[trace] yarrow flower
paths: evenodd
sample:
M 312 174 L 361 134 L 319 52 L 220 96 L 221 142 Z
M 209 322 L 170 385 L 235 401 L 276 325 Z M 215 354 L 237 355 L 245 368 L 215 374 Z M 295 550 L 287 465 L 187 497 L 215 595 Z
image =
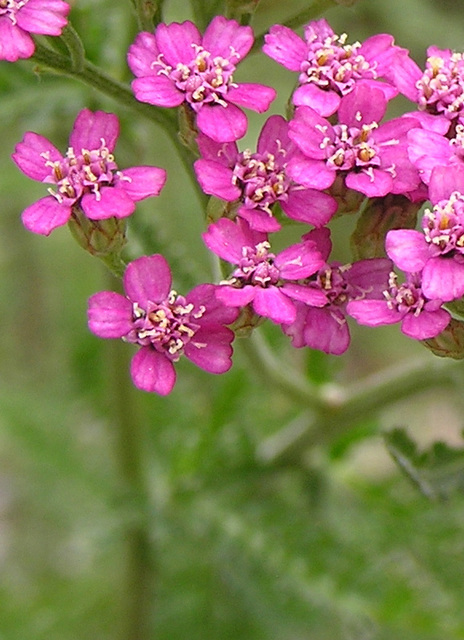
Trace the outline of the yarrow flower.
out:
M 327 262 L 331 251 L 330 231 L 326 228 L 311 231 L 302 238 L 314 240 L 326 263 L 320 270 L 305 281 L 308 286 L 323 293 L 326 297 L 326 302 L 323 306 L 317 307 L 297 302 L 297 316 L 292 324 L 281 325 L 284 333 L 292 338 L 292 346 L 299 348 L 307 346 L 330 354 L 341 355 L 348 349 L 350 342 L 350 334 L 346 316 L 347 304 L 353 300 L 381 299 L 393 266 L 391 260 L 384 258 L 365 259 L 349 264 L 342 264 L 335 262 Z
M 389 193 L 404 194 L 415 190 L 420 185 L 420 178 L 417 170 L 410 161 L 407 152 L 406 132 L 419 125 L 413 117 L 401 117 L 379 124 L 385 113 L 387 102 L 381 91 L 363 86 L 357 86 L 341 100 L 338 112 L 338 124 L 333 125 L 308 106 L 298 107 L 293 119 L 289 124 L 289 135 L 306 157 L 302 159 L 295 158 L 289 162 L 288 173 L 296 181 L 309 188 L 326 189 L 332 186 L 338 174 L 343 175 L 346 187 L 360 192 L 369 197 L 385 196 Z
M 237 214 L 248 221 L 251 228 L 259 231 L 272 232 L 279 230 L 281 226 L 277 219 L 272 215 L 274 204 L 279 203 L 283 211 L 289 218 L 318 226 L 326 224 L 337 210 L 337 202 L 330 196 L 315 190 L 306 188 L 294 182 L 286 173 L 287 164 L 295 154 L 300 155 L 295 145 L 288 137 L 288 124 L 283 117 L 277 115 L 269 117 L 260 133 L 256 153 L 247 150 L 239 152 L 236 143 L 216 143 L 205 136 L 200 135 L 197 140 L 202 158 L 196 161 L 194 166 L 198 181 L 205 192 L 229 202 L 237 202 Z
M 90 330 L 101 338 L 120 338 L 141 347 L 131 361 L 131 375 L 135 386 L 142 390 L 167 396 L 172 390 L 176 381 L 175 364 L 183 354 L 202 369 L 217 374 L 226 372 L 231 366 L 233 331 L 224 325 L 234 322 L 238 314 L 237 310 L 222 305 L 215 296 L 216 285 L 206 284 L 197 286 L 185 296 L 181 296 L 171 289 L 172 280 L 170 268 L 163 255 L 157 254 L 138 258 L 127 266 L 123 279 L 125 295 L 110 291 L 99 292 L 89 299 L 88 320 Z
M 218 222 L 211 224 L 202 236 L 209 249 L 225 260 L 237 266 L 229 278 L 221 282 L 216 291 L 217 298 L 225 305 L 233 307 L 243 307 L 250 304 L 257 315 L 269 318 L 276 323 L 293 323 L 296 317 L 295 299 L 317 306 L 325 305 L 326 300 L 324 294 L 300 284 L 300 280 L 316 272 L 324 263 L 315 243 L 310 240 L 293 245 L 274 255 L 266 234 L 252 230 L 244 220 L 240 219 L 236 222 L 223 217 Z
M 449 323 L 452 316 L 442 307 L 443 301 L 439 299 L 431 299 L 426 296 L 421 285 L 421 274 L 417 272 L 406 272 L 406 281 L 402 284 L 398 284 L 398 277 L 392 270 L 388 287 L 384 292 L 384 300 L 356 300 L 348 303 L 346 312 L 361 324 L 373 327 L 397 323 L 401 323 L 401 331 L 409 337 L 419 340 L 431 339 L 441 333 Z
M 12 62 L 31 57 L 35 50 L 35 44 L 30 34 L 37 34 L 53 36 L 59 36 L 67 23 L 67 16 L 70 10 L 70 4 L 61 0 L 0 0 L 0 60 L 6 60 Z
M 379 80 L 395 62 L 397 53 L 404 50 L 394 45 L 393 36 L 386 34 L 379 34 L 368 39 L 363 43 L 346 44 L 347 35 L 337 36 L 324 18 L 312 22 L 305 27 L 304 40 L 289 28 L 281 25 L 272 26 L 265 38 L 263 52 L 288 69 L 299 73 L 299 86 L 291 97 L 295 106 L 308 105 L 325 118 L 337 112 L 341 98 L 351 92 L 356 85 L 363 84 L 371 88 L 376 88 L 383 92 L 387 100 L 392 98 L 399 92 L 393 85 Z
M 276 95 L 275 89 L 260 84 L 244 83 L 237 84 L 234 80 L 234 74 L 237 66 L 249 51 L 253 43 L 253 33 L 250 27 L 240 25 L 234 20 L 228 20 L 222 16 L 215 16 L 202 36 L 195 25 L 189 21 L 158 25 L 154 33 L 141 32 L 129 49 L 128 64 L 136 78 L 131 85 L 138 100 L 162 107 L 177 107 L 185 102 L 196 116 L 196 125 L 200 131 L 217 142 L 227 142 L 237 140 L 245 135 L 247 128 L 247 118 L 239 107 L 245 107 L 261 113 L 266 111 Z
M 79 207 L 89 219 L 98 220 L 128 217 L 135 209 L 135 202 L 159 194 L 166 180 L 166 172 L 161 168 L 142 166 L 119 170 L 114 158 L 113 153 L 119 133 L 119 123 L 116 115 L 98 111 L 94 112 L 84 109 L 78 114 L 70 137 L 68 150 L 64 156 L 45 138 L 33 132 L 27 132 L 21 142 L 17 144 L 12 158 L 19 168 L 30 178 L 52 185 L 49 189 L 49 195 L 26 208 L 22 215 L 22 220 L 27 229 L 36 233 L 47 235 L 55 228 L 67 223 L 74 207 Z
M 407 271 L 422 271 L 422 290 L 427 297 L 448 302 L 460 298 L 464 295 L 464 167 L 459 166 L 437 167 L 432 171 L 429 189 L 429 193 L 433 208 L 425 210 L 422 222 L 423 233 L 410 229 L 389 230 L 386 239 L 386 251 L 400 269 Z

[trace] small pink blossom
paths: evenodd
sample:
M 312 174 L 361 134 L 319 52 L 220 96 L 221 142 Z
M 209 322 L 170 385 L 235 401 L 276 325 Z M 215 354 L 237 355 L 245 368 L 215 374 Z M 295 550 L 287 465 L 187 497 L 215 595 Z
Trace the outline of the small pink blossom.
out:
M 226 218 L 221 218 L 218 222 L 211 224 L 203 235 L 204 240 L 209 249 L 228 262 L 237 265 L 231 276 L 220 284 L 216 292 L 218 299 L 225 305 L 233 307 L 241 307 L 251 304 L 254 312 L 277 323 L 293 323 L 296 317 L 296 299 L 316 306 L 325 305 L 326 299 L 324 294 L 301 284 L 300 280 L 306 278 L 317 271 L 323 265 L 323 260 L 314 241 L 308 240 L 291 246 L 277 254 L 273 254 L 266 234 L 252 230 L 245 220 L 239 218 L 236 223 Z
M 296 155 L 300 155 L 295 145 L 288 137 L 288 123 L 283 117 L 275 115 L 268 118 L 260 134 L 256 153 L 249 150 L 240 153 L 235 143 L 216 143 L 205 136 L 200 135 L 197 140 L 202 158 L 196 161 L 194 166 L 198 181 L 205 192 L 229 202 L 237 202 L 237 214 L 248 221 L 251 228 L 259 231 L 272 232 L 279 230 L 281 226 L 272 213 L 275 204 L 279 203 L 283 211 L 289 218 L 314 225 L 319 227 L 327 223 L 336 211 L 338 203 L 330 196 L 313 189 L 306 188 L 293 181 L 287 174 L 286 169 L 288 163 Z
M 222 306 L 215 296 L 215 285 L 205 284 L 196 287 L 184 297 L 171 290 L 172 280 L 170 268 L 163 255 L 142 256 L 130 263 L 126 269 L 123 279 L 125 295 L 110 291 L 99 292 L 89 299 L 88 318 L 90 330 L 101 338 L 121 338 L 140 347 L 132 359 L 131 374 L 134 384 L 141 390 L 166 395 L 172 391 L 176 380 L 175 364 L 183 354 L 202 369 L 217 374 L 227 372 L 231 366 L 233 331 L 224 325 L 232 323 L 238 316 L 237 310 Z
M 406 132 L 419 125 L 413 117 L 401 117 L 379 124 L 385 113 L 387 103 L 382 91 L 359 84 L 349 94 L 342 98 L 338 112 L 338 124 L 333 124 L 306 105 L 297 108 L 293 119 L 289 124 L 289 135 L 305 157 L 292 159 L 288 165 L 288 173 L 297 182 L 309 188 L 322 189 L 331 188 L 338 174 L 343 177 L 346 187 L 360 192 L 369 197 L 381 197 L 390 193 L 405 194 L 416 190 L 420 183 L 418 171 L 410 162 L 407 151 Z
M 113 153 L 119 133 L 119 123 L 116 115 L 98 111 L 94 112 L 84 109 L 77 116 L 70 138 L 68 150 L 64 156 L 45 138 L 33 132 L 27 132 L 21 142 L 17 144 L 12 158 L 22 172 L 32 179 L 52 185 L 49 189 L 50 195 L 29 206 L 22 214 L 22 221 L 28 230 L 47 236 L 56 227 L 66 224 L 70 217 L 74 206 L 79 206 L 87 217 L 93 220 L 101 220 L 113 217 L 124 218 L 133 213 L 137 201 L 159 194 L 166 180 L 166 172 L 161 168 L 142 166 L 119 170 L 114 158 Z
M 247 118 L 239 107 L 245 107 L 261 113 L 266 111 L 276 95 L 275 89 L 260 84 L 236 83 L 234 77 L 236 67 L 248 53 L 253 43 L 254 37 L 250 26 L 241 26 L 234 20 L 228 20 L 222 16 L 215 16 L 202 36 L 195 25 L 191 21 L 158 25 L 154 33 L 141 32 L 129 49 L 128 64 L 136 78 L 131 85 L 138 100 L 162 107 L 177 107 L 185 102 L 196 115 L 196 124 L 199 130 L 216 142 L 230 142 L 243 137 L 247 129 Z
M 61 0 L 0 0 L 0 60 L 6 60 L 12 62 L 31 57 L 35 50 L 35 44 L 30 34 L 37 34 L 53 36 L 59 36 L 67 23 L 67 16 L 70 10 L 69 4 Z
M 305 27 L 304 40 L 287 27 L 279 25 L 272 26 L 265 38 L 263 52 L 288 69 L 299 73 L 299 86 L 294 93 L 292 99 L 295 106 L 308 105 L 322 116 L 328 117 L 335 113 L 339 107 L 341 98 L 353 90 L 354 86 L 361 84 L 380 90 L 388 101 L 399 92 L 391 83 L 379 81 L 395 62 L 397 53 L 404 50 L 394 45 L 393 36 L 386 34 L 379 34 L 368 39 L 363 43 L 346 44 L 346 34 L 337 36 L 324 18 L 312 22 Z

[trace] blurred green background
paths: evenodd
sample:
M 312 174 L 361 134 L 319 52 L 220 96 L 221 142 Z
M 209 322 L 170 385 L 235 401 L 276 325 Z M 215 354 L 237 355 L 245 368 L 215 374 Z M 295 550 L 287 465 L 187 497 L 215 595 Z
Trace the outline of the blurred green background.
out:
M 19 214 L 28 204 L 45 195 L 44 186 L 28 180 L 11 162 L 10 154 L 27 129 L 39 132 L 64 151 L 75 116 L 83 107 L 113 111 L 121 118 L 121 135 L 115 155 L 120 167 L 151 163 L 168 169 L 168 182 L 160 197 L 142 203 L 129 227 L 129 245 L 132 256 L 162 251 L 172 265 L 176 287 L 180 292 L 211 278 L 211 263 L 200 237 L 204 219 L 193 189 L 163 131 L 104 96 L 69 79 L 41 72 L 28 60 L 16 64 L 0 63 L 0 143 L 0 308 L 2 332 L 0 355 L 0 640 L 298 640 L 461 640 L 464 636 L 464 501 L 458 491 L 442 502 L 431 502 L 404 478 L 387 455 L 380 433 L 404 425 L 423 447 L 438 439 L 460 445 L 462 398 L 458 385 L 405 399 L 326 443 L 314 447 L 293 464 L 266 464 L 258 455 L 264 441 L 287 425 L 307 419 L 304 408 L 282 390 L 270 387 L 237 340 L 234 369 L 222 377 L 210 376 L 182 360 L 175 390 L 167 399 L 131 390 L 128 369 L 131 347 L 98 340 L 86 327 L 86 300 L 93 292 L 117 286 L 102 265 L 79 248 L 63 227 L 46 239 L 23 230 Z M 428 45 L 464 49 L 464 3 L 460 0 L 360 0 L 354 7 L 332 7 L 325 15 L 337 33 L 348 32 L 350 42 L 387 31 L 423 65 Z M 315 382 L 349 382 L 411 358 L 434 359 L 422 346 L 404 337 L 396 326 L 372 331 L 353 327 L 353 347 L 341 358 L 292 349 L 274 326 L 261 328 L 283 367 L 291 363 Z M 120 80 L 131 81 L 124 56 L 137 31 L 130 0 L 74 0 L 71 18 L 84 43 L 90 59 Z M 238 79 L 273 84 L 280 92 L 271 112 L 282 113 L 295 77 L 260 53 L 241 64 Z M 305 0 L 263 0 L 252 24 L 257 34 L 308 6 Z M 333 223 L 337 258 L 349 261 L 347 238 L 355 222 L 345 217 Z M 165 0 L 167 21 L 192 18 L 187 1 Z M 250 130 L 243 144 L 252 146 L 265 117 L 250 113 Z M 133 433 L 121 430 L 121 411 Z M 147 623 L 136 622 L 137 612 L 149 618 Z M 142 455 L 142 469 L 137 466 L 137 451 Z

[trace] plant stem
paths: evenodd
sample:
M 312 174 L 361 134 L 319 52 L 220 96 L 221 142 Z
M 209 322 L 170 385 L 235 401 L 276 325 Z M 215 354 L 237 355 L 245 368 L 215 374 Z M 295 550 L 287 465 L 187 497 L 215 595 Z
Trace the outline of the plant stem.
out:
M 108 345 L 109 353 L 109 373 L 111 409 L 116 449 L 116 461 L 122 486 L 122 505 L 121 514 L 125 560 L 122 611 L 119 636 L 121 640 L 153 640 L 151 620 L 154 606 L 155 577 L 154 549 L 150 534 L 151 526 L 149 514 L 151 510 L 150 498 L 147 490 L 143 463 L 144 437 L 141 422 L 137 413 L 134 400 L 134 391 L 128 379 L 128 346 L 120 341 L 110 341 Z

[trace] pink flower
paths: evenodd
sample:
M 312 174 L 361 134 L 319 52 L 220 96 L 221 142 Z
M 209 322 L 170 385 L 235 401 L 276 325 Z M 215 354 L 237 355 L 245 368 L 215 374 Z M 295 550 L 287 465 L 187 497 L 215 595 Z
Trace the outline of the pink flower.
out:
M 384 294 L 385 300 L 357 300 L 349 302 L 347 306 L 347 313 L 354 318 L 361 324 L 373 327 L 397 323 L 401 323 L 401 331 L 409 337 L 419 340 L 425 340 L 436 336 L 446 328 L 451 318 L 450 314 L 442 308 L 442 300 L 428 298 L 421 287 L 421 275 L 417 272 L 406 274 L 407 278 L 405 283 L 398 285 L 396 274 L 391 271 L 389 285 Z
M 422 179 L 425 184 L 429 184 L 432 171 L 436 166 L 446 166 L 459 165 L 464 166 L 464 124 L 457 124 L 454 128 L 454 138 L 447 137 L 435 131 L 419 128 L 410 130 L 407 135 L 408 143 L 408 152 L 410 160 L 417 168 Z
M 337 36 L 324 18 L 311 22 L 305 29 L 305 41 L 287 27 L 279 25 L 273 26 L 265 37 L 264 52 L 286 68 L 299 73 L 299 86 L 293 94 L 293 103 L 297 106 L 306 105 L 311 107 L 320 115 L 328 117 L 336 112 L 340 104 L 341 97 L 351 92 L 355 85 L 362 84 L 381 90 L 388 101 L 399 92 L 394 86 L 379 80 L 394 63 L 398 52 L 405 51 L 393 44 L 394 40 L 391 35 L 381 34 L 371 37 L 363 43 L 346 44 L 346 35 Z
M 141 166 L 120 170 L 115 162 L 113 153 L 119 133 L 118 116 L 100 111 L 92 112 L 85 109 L 78 114 L 70 137 L 69 147 L 64 157 L 46 138 L 28 131 L 21 142 L 17 144 L 12 158 L 22 172 L 32 179 L 53 185 L 49 190 L 50 194 L 24 210 L 22 220 L 27 229 L 36 233 L 47 235 L 56 227 L 66 224 L 74 206 L 79 206 L 88 218 L 94 220 L 128 217 L 135 209 L 135 202 L 159 194 L 166 180 L 166 171 L 157 167 Z
M 205 136 L 200 135 L 197 140 L 202 157 L 194 165 L 198 181 L 205 192 L 229 202 L 237 202 L 237 214 L 247 220 L 251 228 L 259 231 L 272 232 L 279 230 L 281 225 L 272 214 L 273 207 L 277 202 L 288 217 L 298 221 L 312 224 L 319 227 L 327 223 L 336 211 L 337 203 L 331 196 L 312 189 L 308 189 L 292 181 L 286 172 L 287 163 L 296 155 L 300 155 L 295 145 L 288 137 L 288 124 L 283 117 L 275 115 L 267 120 L 260 134 L 256 154 L 249 151 L 239 152 L 236 143 L 216 143 Z
M 433 205 L 432 209 L 426 209 L 422 221 L 423 233 L 410 229 L 390 230 L 386 237 L 386 249 L 388 254 L 401 270 L 422 272 L 422 292 L 430 299 L 439 299 L 446 302 L 460 298 L 464 295 L 464 166 L 456 165 L 451 167 L 437 167 L 432 171 L 429 188 L 430 199 Z
M 305 282 L 311 287 L 323 293 L 327 298 L 324 306 L 316 307 L 297 302 L 297 317 L 293 323 L 282 326 L 284 333 L 292 338 L 293 346 L 299 348 L 307 346 L 330 354 L 342 355 L 350 345 L 350 334 L 346 316 L 346 307 L 351 300 L 379 299 L 383 297 L 382 292 L 386 288 L 392 265 L 390 260 L 383 258 L 374 258 L 343 265 L 333 262 L 327 263 Z M 331 250 L 330 231 L 325 228 L 312 231 L 302 238 L 314 240 L 323 257 L 327 261 Z
M 0 60 L 6 60 L 12 62 L 32 56 L 35 50 L 35 44 L 30 34 L 39 34 L 53 36 L 59 36 L 67 23 L 67 16 L 70 10 L 69 4 L 61 0 L 0 0 Z
M 142 256 L 130 263 L 124 273 L 123 282 L 126 296 L 110 291 L 99 292 L 90 298 L 88 312 L 89 329 L 101 338 L 122 338 L 126 341 L 141 346 L 131 362 L 131 374 L 134 384 L 141 390 L 166 395 L 172 391 L 176 380 L 174 364 L 183 354 L 202 369 L 217 374 L 226 372 L 231 366 L 233 331 L 223 325 L 232 323 L 237 317 L 237 310 L 225 307 L 219 303 L 214 294 L 216 286 L 208 284 L 199 285 L 184 297 L 171 290 L 172 279 L 169 266 L 162 255 Z
M 387 104 L 383 93 L 377 89 L 358 84 L 349 94 L 342 98 L 338 113 L 339 123 L 334 125 L 308 106 L 297 107 L 294 119 L 289 124 L 289 135 L 304 155 L 304 159 L 294 158 L 288 163 L 288 173 L 297 182 L 309 188 L 322 189 L 330 188 L 339 174 L 343 175 L 346 187 L 360 192 L 369 197 L 381 197 L 389 193 L 404 194 L 415 190 L 420 184 L 419 174 L 410 161 L 407 152 L 406 132 L 419 125 L 414 118 L 406 117 L 398 118 L 379 124 L 385 113 Z
M 430 46 L 427 51 L 427 58 L 424 72 L 405 52 L 397 52 L 397 64 L 393 65 L 390 71 L 391 79 L 403 94 L 418 105 L 420 110 L 436 116 L 442 116 L 450 121 L 457 119 L 464 123 L 463 111 L 464 107 L 464 55 L 447 49 L 443 50 L 435 46 Z
M 300 280 L 309 276 L 322 266 L 323 260 L 314 242 L 307 241 L 290 246 L 276 255 L 272 253 L 266 234 L 252 230 L 244 220 L 240 219 L 235 223 L 228 218 L 221 218 L 218 222 L 211 224 L 203 235 L 204 240 L 209 249 L 225 260 L 237 266 L 230 278 L 220 283 L 216 293 L 217 298 L 225 305 L 233 307 L 242 307 L 251 303 L 254 312 L 277 323 L 293 323 L 296 317 L 295 299 L 318 306 L 324 305 L 326 301 L 325 294 L 300 284 Z
M 129 49 L 128 64 L 137 79 L 131 83 L 137 100 L 163 107 L 177 107 L 186 102 L 196 115 L 196 124 L 199 130 L 216 142 L 227 142 L 237 140 L 245 135 L 247 128 L 247 118 L 239 107 L 245 107 L 261 113 L 268 109 L 276 94 L 274 89 L 259 84 L 235 83 L 233 75 L 238 64 L 248 53 L 253 43 L 253 34 L 250 27 L 240 25 L 234 20 L 228 20 L 222 16 L 215 16 L 202 37 L 193 22 L 159 24 L 154 33 L 141 32 Z

